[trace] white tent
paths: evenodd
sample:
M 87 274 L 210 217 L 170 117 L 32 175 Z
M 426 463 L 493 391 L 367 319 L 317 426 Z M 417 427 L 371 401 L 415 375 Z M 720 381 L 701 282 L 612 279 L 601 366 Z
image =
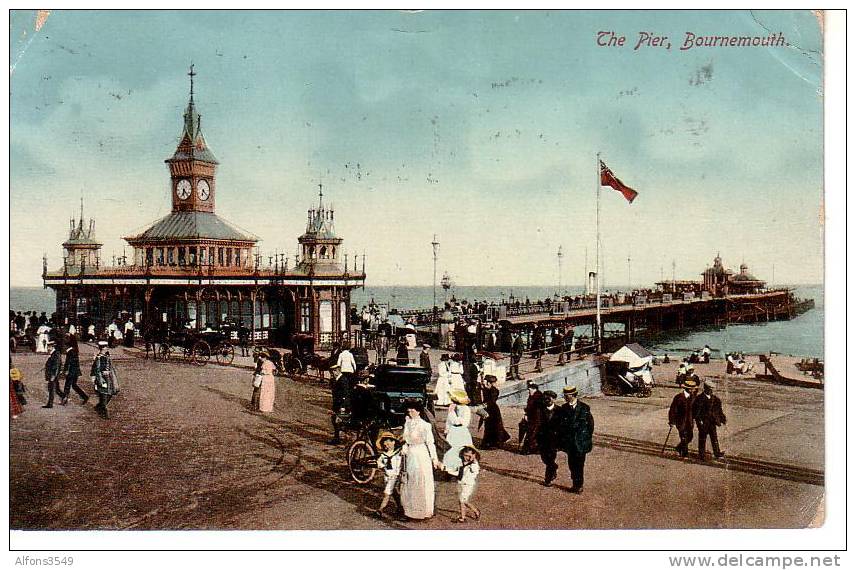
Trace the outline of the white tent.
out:
M 610 357 L 609 361 L 627 362 L 628 368 L 633 369 L 639 368 L 651 364 L 653 360 L 653 354 L 637 343 L 631 343 L 623 347 L 617 351 Z

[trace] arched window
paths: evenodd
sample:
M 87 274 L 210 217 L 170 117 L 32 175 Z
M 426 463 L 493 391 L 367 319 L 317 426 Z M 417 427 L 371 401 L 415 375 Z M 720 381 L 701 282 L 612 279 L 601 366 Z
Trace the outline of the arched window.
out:
M 327 250 L 326 246 L 322 246 L 320 250 L 320 256 L 322 259 L 326 259 L 327 255 Z

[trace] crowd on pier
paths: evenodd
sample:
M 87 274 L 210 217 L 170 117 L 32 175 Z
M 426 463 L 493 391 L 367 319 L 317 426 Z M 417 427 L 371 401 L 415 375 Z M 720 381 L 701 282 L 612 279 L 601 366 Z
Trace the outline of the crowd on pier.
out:
M 476 500 L 483 451 L 495 449 L 538 455 L 544 466 L 543 485 L 551 486 L 559 473 L 558 452 L 565 453 L 572 483 L 569 492 L 583 493 L 585 460 L 593 445 L 594 419 L 589 406 L 580 400 L 576 386 L 565 386 L 560 395 L 527 381 L 528 399 L 518 428 L 518 447 L 512 447 L 499 402 L 500 380 L 521 378 L 519 364 L 526 348 L 522 334 L 510 332 L 510 366 L 506 376 L 496 377 L 496 354 L 486 349 L 500 347 L 495 328 L 461 314 L 455 328 L 456 351 L 443 353 L 436 364 L 431 362 L 430 346 L 424 345 L 418 355 L 418 365 L 437 378 L 429 411 L 446 411 L 439 428 L 421 400 L 407 402 L 404 426 L 400 433 L 384 430 L 376 435 L 377 465 L 384 476 L 384 488 L 376 513 L 384 517 L 393 501 L 407 519 L 424 520 L 434 516 L 435 483 L 438 479 L 456 481 L 460 508 L 454 520 L 461 523 L 481 516 Z M 10 312 L 10 332 L 23 331 L 34 338 L 34 349 L 47 355 L 43 371 L 48 393 L 44 408 L 67 404 L 74 393 L 84 406 L 93 394 L 99 399 L 94 411 L 108 420 L 108 404 L 119 391 L 119 376 L 109 351 L 115 343 L 133 347 L 135 331 L 133 320 L 114 320 L 98 336 L 92 330 L 58 326 L 45 314 Z M 675 428 L 679 440 L 674 450 L 682 457 L 689 457 L 689 446 L 697 431 L 699 459 L 705 460 L 708 439 L 715 458 L 722 458 L 716 429 L 727 421 L 713 383 L 700 381 L 693 364 L 710 361 L 710 346 L 681 359 L 677 377 L 681 390 L 672 401 L 668 414 L 669 436 Z M 332 355 L 332 416 L 349 407 L 356 382 L 357 364 L 351 348 L 345 343 Z M 251 406 L 260 413 L 274 413 L 277 368 L 269 349 L 256 350 Z M 574 351 L 574 329 L 554 331 L 552 347 L 546 345 L 546 336 L 536 328 L 528 340 L 533 359 L 550 350 L 563 362 Z M 10 415 L 15 418 L 22 413 L 27 400 L 23 374 L 10 359 Z M 395 343 L 393 356 L 378 349 L 377 357 L 403 365 L 411 363 L 407 334 L 386 337 L 384 323 L 378 323 L 378 337 Z M 96 342 L 97 352 L 89 366 L 82 366 L 78 342 Z M 728 372 L 745 371 L 745 361 L 740 355 L 728 354 Z M 91 393 L 79 381 L 87 367 L 92 387 Z M 334 431 L 333 445 L 341 442 L 338 431 Z

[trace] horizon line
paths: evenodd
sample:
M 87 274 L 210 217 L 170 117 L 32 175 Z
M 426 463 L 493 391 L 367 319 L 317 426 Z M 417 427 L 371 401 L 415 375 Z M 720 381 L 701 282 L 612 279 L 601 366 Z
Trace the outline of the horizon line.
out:
M 495 288 L 510 287 L 525 287 L 552 288 L 557 286 L 553 284 L 463 284 L 461 285 L 453 285 L 452 289 L 456 288 L 473 287 Z M 362 287 L 357 287 L 354 289 L 364 289 L 372 287 L 420 287 L 433 288 L 433 284 L 409 284 L 400 283 L 396 284 L 386 284 L 366 285 Z M 784 282 L 773 286 L 769 288 L 788 286 L 824 286 L 825 282 L 794 282 L 784 283 Z M 608 285 L 604 285 L 604 288 L 627 287 L 632 287 L 636 288 L 648 286 L 641 284 L 612 284 Z M 42 285 L 17 285 L 9 284 L 10 289 L 15 288 L 36 288 L 51 289 Z M 573 285 L 564 285 L 556 288 L 584 288 L 584 284 L 575 284 Z

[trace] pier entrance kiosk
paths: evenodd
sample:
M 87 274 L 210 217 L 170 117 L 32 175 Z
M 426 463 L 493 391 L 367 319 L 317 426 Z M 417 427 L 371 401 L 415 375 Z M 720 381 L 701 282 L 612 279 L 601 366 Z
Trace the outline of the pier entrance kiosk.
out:
M 190 66 L 191 89 L 177 149 L 166 161 L 169 168 L 171 212 L 139 233 L 124 237 L 134 254 L 112 259 L 108 266 L 101 257 L 101 243 L 95 239 L 93 219 L 85 226 L 82 203 L 79 221 L 71 220 L 69 239 L 63 244 L 64 256 L 61 269 L 49 271 L 46 257 L 43 264 L 43 284 L 55 290 L 58 325 L 95 326 L 99 333 L 114 320 L 135 322 L 135 328 L 201 329 L 246 326 L 256 341 L 286 346 L 294 332 L 314 335 L 318 347 L 326 348 L 349 337 L 350 290 L 365 284 L 365 258 L 361 269 L 347 267 L 347 257 L 343 263 L 342 240 L 334 230 L 334 210 L 324 204 L 323 188 L 319 187 L 317 208 L 308 209 L 306 230 L 298 239 L 298 252 L 291 267 L 284 253 L 265 257 L 258 252 L 258 238 L 217 215 L 215 206 L 218 187 L 216 177 L 217 161 L 202 135 L 200 116 L 195 105 L 193 87 L 194 70 Z

